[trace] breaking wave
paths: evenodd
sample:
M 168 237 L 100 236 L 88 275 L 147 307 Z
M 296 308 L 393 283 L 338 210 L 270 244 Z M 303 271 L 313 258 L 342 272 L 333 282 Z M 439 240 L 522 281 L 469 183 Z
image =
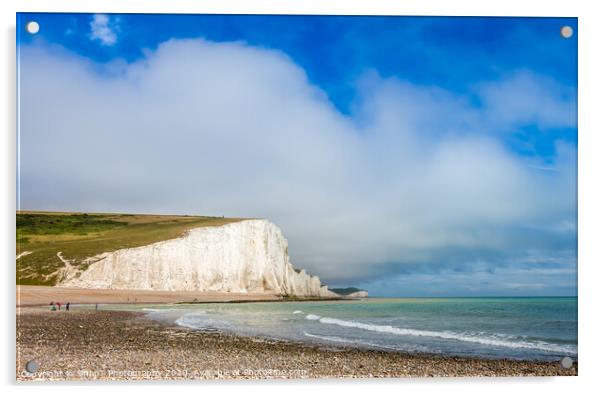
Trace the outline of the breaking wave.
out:
M 435 351 L 424 346 L 416 345 L 391 346 L 380 344 L 354 339 L 349 339 L 336 336 L 328 335 L 324 335 L 312 334 L 304 331 L 303 334 L 308 337 L 318 339 L 325 341 L 335 342 L 340 343 L 347 343 L 353 345 L 361 345 L 369 347 L 393 350 L 402 350 L 410 352 L 414 352 L 418 351 L 434 353 Z
M 218 321 L 208 317 L 204 311 L 196 311 L 198 312 L 184 314 L 175 321 L 176 324 L 188 328 L 205 330 L 210 329 L 226 329 L 230 328 L 230 325 L 223 321 Z
M 364 341 L 353 340 L 340 337 L 336 336 L 331 336 L 312 334 L 307 332 L 303 332 L 304 335 L 308 337 L 313 338 L 329 341 L 341 343 L 359 344 L 373 347 L 377 347 L 389 349 L 396 349 L 396 348 Z
M 475 343 L 483 345 L 519 349 L 530 349 L 563 354 L 577 354 L 575 346 L 554 344 L 541 341 L 529 341 L 517 339 L 513 340 L 511 336 L 504 337 L 500 335 L 495 335 L 476 333 L 458 333 L 450 331 L 438 331 L 422 330 L 403 328 L 386 325 L 379 325 L 319 316 L 310 314 L 305 319 L 318 321 L 319 323 L 326 324 L 335 325 L 348 328 L 353 328 L 376 332 L 402 336 L 429 337 L 450 340 Z

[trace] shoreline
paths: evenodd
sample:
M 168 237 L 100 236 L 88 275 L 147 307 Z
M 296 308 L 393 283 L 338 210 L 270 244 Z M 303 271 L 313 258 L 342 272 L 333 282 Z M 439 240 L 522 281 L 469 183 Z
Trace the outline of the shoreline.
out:
M 577 376 L 578 362 L 569 369 L 562 368 L 558 362 L 471 358 L 357 348 L 346 346 L 330 346 L 239 335 L 211 330 L 195 330 L 150 319 L 140 312 L 79 310 L 52 312 L 24 306 L 17 315 L 17 380 L 132 380 L 265 379 L 402 377 L 515 376 Z M 37 374 L 24 373 L 25 363 L 33 359 L 41 366 Z
M 155 304 L 172 303 L 187 303 L 240 302 L 263 301 L 281 301 L 282 297 L 276 294 L 268 293 L 237 293 L 190 291 L 166 291 L 144 290 L 96 289 L 89 289 L 65 287 L 17 285 L 16 292 L 16 301 L 17 307 L 39 306 L 47 306 L 51 301 L 56 302 L 76 304 L 130 304 L 151 303 Z
M 358 298 L 340 297 L 305 297 L 283 296 L 271 293 L 235 293 L 200 291 L 166 291 L 142 290 L 95 289 L 43 286 L 18 285 L 16 291 L 16 307 L 47 306 L 51 301 L 56 302 L 76 304 L 196 304 L 265 302 L 344 301 L 355 300 Z

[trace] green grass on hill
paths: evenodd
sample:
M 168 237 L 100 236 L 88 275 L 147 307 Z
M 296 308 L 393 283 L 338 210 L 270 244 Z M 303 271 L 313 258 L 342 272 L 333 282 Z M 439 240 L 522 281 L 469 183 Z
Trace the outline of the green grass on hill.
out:
M 16 262 L 16 282 L 21 285 L 55 285 L 57 280 L 57 271 L 65 266 L 56 255 L 61 251 L 64 258 L 72 261 L 72 265 L 82 268 L 86 268 L 82 260 L 99 254 L 125 248 L 142 246 L 152 243 L 179 237 L 188 230 L 197 227 L 221 225 L 242 220 L 233 218 L 187 216 L 73 213 L 21 211 L 16 214 L 16 250 L 17 256 L 25 252 L 32 252 L 20 257 Z

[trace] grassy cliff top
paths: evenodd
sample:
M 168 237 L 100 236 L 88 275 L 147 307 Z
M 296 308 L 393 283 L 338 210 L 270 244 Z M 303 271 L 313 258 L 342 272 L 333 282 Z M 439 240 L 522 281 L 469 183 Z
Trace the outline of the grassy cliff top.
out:
M 366 291 L 364 290 L 359 288 L 353 287 L 348 287 L 346 288 L 329 288 L 329 290 L 338 294 L 344 296 L 357 292 L 362 291 Z
M 16 276 L 17 284 L 28 285 L 55 285 L 57 280 L 57 271 L 65 266 L 56 253 L 61 252 L 63 257 L 79 268 L 87 268 L 83 262 L 87 258 L 103 253 L 125 248 L 137 247 L 169 239 L 177 238 L 192 228 L 210 226 L 217 226 L 239 221 L 244 219 L 232 218 L 193 216 L 123 214 L 107 213 L 85 213 L 18 211 L 16 217 L 16 253 L 19 257 L 16 262 Z

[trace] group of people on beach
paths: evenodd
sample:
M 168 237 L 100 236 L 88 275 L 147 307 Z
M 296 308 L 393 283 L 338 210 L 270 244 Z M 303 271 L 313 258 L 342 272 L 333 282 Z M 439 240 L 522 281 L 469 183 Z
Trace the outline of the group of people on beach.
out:
M 58 302 L 55 304 L 52 300 L 50 303 L 50 307 L 51 311 L 61 310 L 62 303 Z M 70 303 L 68 301 L 65 305 L 65 310 L 68 311 L 69 311 L 70 307 Z
M 54 301 L 51 301 L 50 304 L 50 310 L 53 311 L 60 311 L 62 306 L 61 302 L 54 303 Z M 70 302 L 67 302 L 65 305 L 65 310 L 68 311 L 70 310 Z M 99 308 L 98 304 L 95 304 L 95 310 L 98 310 Z

